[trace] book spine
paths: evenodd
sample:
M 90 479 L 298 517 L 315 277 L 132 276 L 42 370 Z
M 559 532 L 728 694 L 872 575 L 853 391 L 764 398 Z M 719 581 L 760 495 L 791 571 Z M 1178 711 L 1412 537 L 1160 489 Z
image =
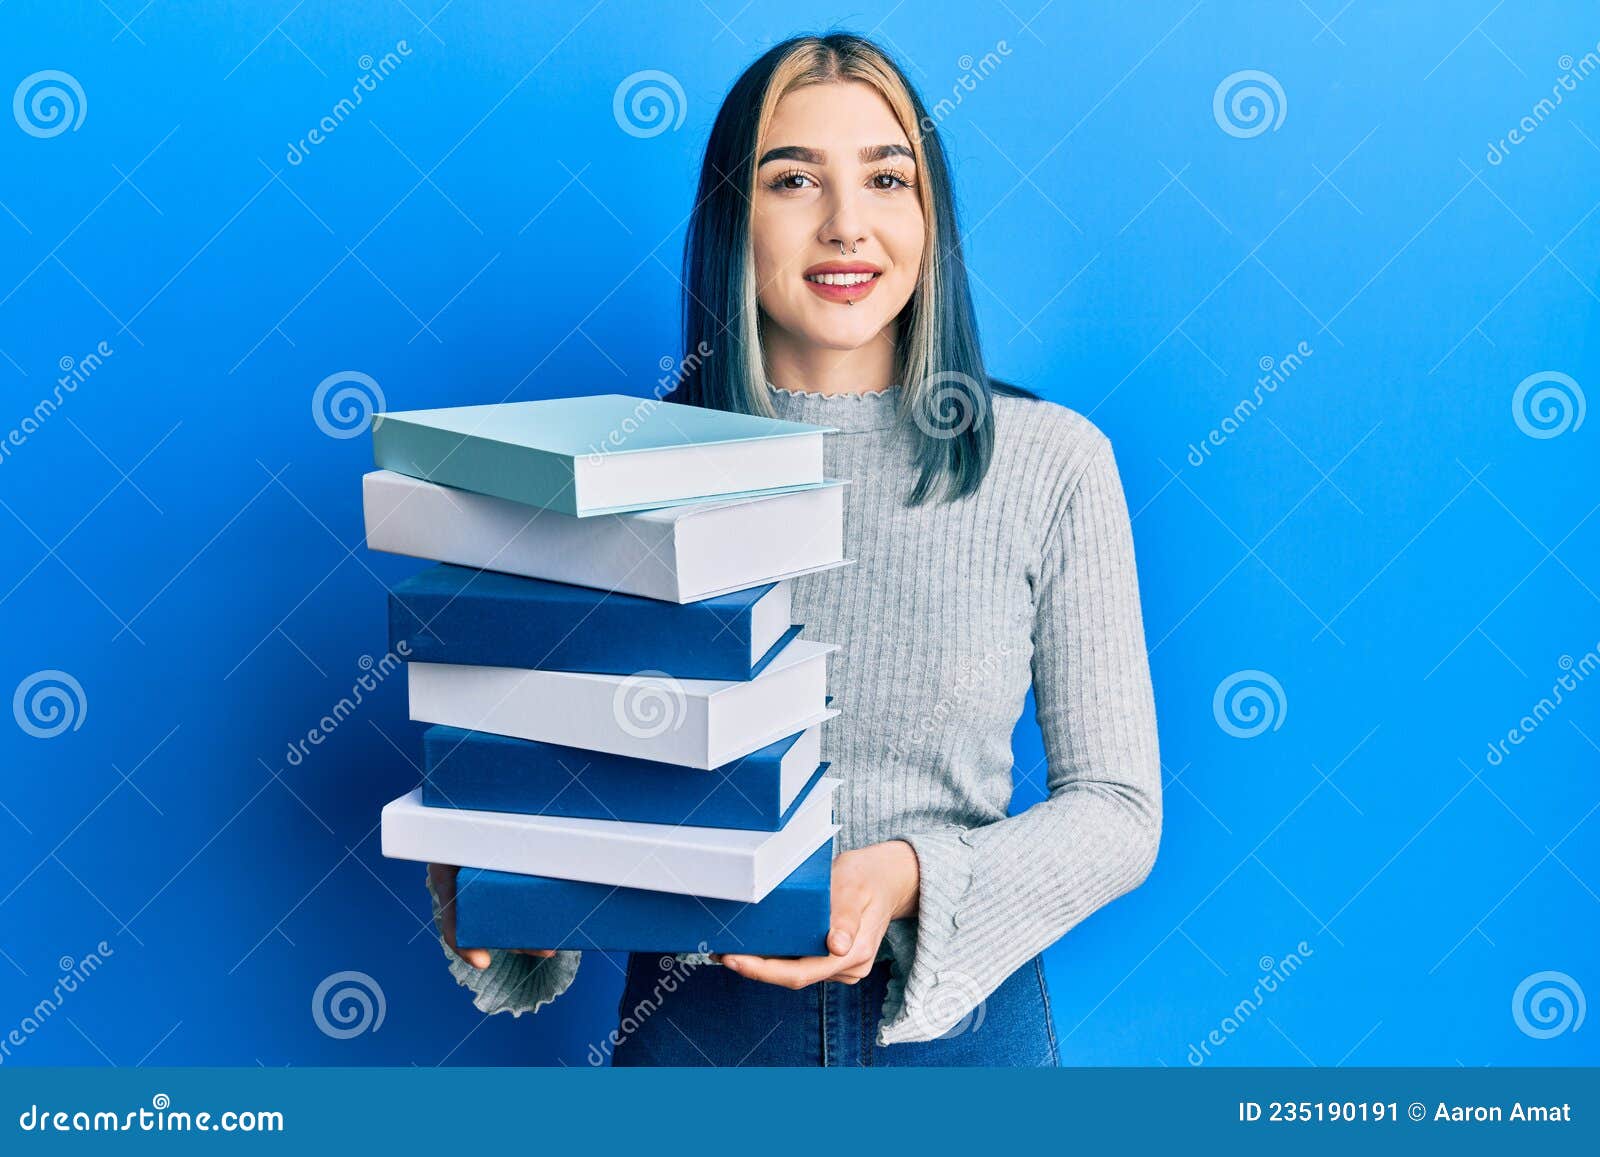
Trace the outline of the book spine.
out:
M 461 594 L 425 593 L 389 596 L 390 646 L 417 661 L 623 675 L 654 669 L 676 678 L 745 681 L 754 674 L 750 653 L 751 614 L 747 609 L 730 621 L 698 606 L 657 603 L 624 605 L 597 592 L 593 601 L 552 603 L 533 599 L 512 601 Z
M 781 757 L 754 755 L 728 767 L 707 771 L 537 742 L 512 739 L 448 727 L 430 727 L 424 734 L 423 803 L 429 806 L 762 831 L 778 831 L 787 817 L 780 807 Z
M 759 902 L 745 903 L 583 883 L 465 867 L 457 878 L 457 943 L 463 947 L 504 948 L 532 947 L 586 950 L 666 952 L 736 952 L 778 956 L 825 955 L 830 911 L 827 886 L 779 887 Z

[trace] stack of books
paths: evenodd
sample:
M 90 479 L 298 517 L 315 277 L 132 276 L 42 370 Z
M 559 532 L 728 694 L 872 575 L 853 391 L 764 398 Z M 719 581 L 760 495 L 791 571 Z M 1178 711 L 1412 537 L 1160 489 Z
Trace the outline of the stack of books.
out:
M 387 857 L 458 865 L 456 941 L 460 947 L 826 954 L 835 788 L 820 757 L 822 723 L 831 716 L 825 664 L 835 645 L 802 638 L 791 618 L 790 578 L 843 565 L 842 482 L 823 477 L 823 427 L 612 395 L 380 414 L 372 423 L 376 470 L 363 478 L 367 546 L 438 563 L 392 588 L 389 601 L 390 650 L 408 660 L 410 718 L 430 724 L 422 743 L 423 784 L 382 809 L 382 852 Z

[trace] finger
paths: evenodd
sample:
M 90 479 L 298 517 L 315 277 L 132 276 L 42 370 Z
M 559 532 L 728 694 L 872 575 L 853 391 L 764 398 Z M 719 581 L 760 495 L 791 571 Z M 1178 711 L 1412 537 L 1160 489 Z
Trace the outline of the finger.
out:
M 543 949 L 513 949 L 512 951 L 519 954 L 543 958 L 549 958 L 555 956 L 555 950 Z
M 765 957 L 748 955 L 724 955 L 723 964 L 738 975 L 766 983 L 796 989 L 825 979 L 837 972 L 843 962 L 835 956 L 788 958 Z
M 830 930 L 826 942 L 827 948 L 832 955 L 840 957 L 847 955 L 860 938 L 861 925 L 866 908 L 866 897 L 853 903 L 840 896 L 840 902 L 834 903 Z
M 491 958 L 489 950 L 481 948 L 471 948 L 461 949 L 455 949 L 459 955 L 475 968 L 481 971 L 488 968 L 491 962 Z

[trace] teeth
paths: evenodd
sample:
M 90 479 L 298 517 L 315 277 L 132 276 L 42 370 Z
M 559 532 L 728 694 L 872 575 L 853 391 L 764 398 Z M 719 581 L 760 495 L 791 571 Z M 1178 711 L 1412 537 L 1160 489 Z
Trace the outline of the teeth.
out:
M 870 273 L 852 273 L 848 274 L 825 274 L 807 276 L 807 280 L 822 284 L 840 286 L 854 286 L 871 280 L 877 275 Z

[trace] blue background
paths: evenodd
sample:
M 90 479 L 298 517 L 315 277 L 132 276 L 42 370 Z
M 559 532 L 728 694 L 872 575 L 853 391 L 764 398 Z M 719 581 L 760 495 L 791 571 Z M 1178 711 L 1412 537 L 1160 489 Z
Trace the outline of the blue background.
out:
M 317 383 L 344 370 L 370 374 L 393 409 L 585 392 L 648 393 L 677 348 L 678 260 L 705 130 L 737 72 L 778 38 L 839 23 L 894 50 L 931 105 L 991 52 L 997 65 L 943 114 L 991 370 L 1087 414 L 1113 438 L 1133 514 L 1167 778 L 1164 846 L 1150 881 L 1072 931 L 1047 957 L 1058 1029 L 1068 1063 L 1185 1066 L 1273 962 L 1307 943 L 1301 968 L 1211 1054 L 1216 1065 L 1575 1064 L 1600 1060 L 1600 1023 L 1537 1039 L 1519 1029 L 1511 998 L 1524 977 L 1552 970 L 1600 996 L 1600 679 L 1589 679 L 1497 767 L 1486 751 L 1600 643 L 1599 418 L 1536 438 L 1514 420 L 1512 394 L 1528 375 L 1557 370 L 1594 393 L 1600 210 L 1600 77 L 1586 77 L 1495 165 L 1487 154 L 1600 39 L 1600 19 L 1581 3 L 1237 3 L 856 5 L 773 3 L 534 5 L 455 0 L 218 4 L 13 0 L 0 9 L 0 98 L 41 69 L 70 72 L 87 101 L 77 129 L 42 138 L 0 113 L 0 438 L 52 392 L 62 359 L 115 351 L 0 463 L 1 692 L 54 668 L 82 685 L 76 728 L 46 740 L 0 726 L 0 1035 L 23 1023 L 69 962 L 108 942 L 107 961 L 4 1064 L 578 1064 L 611 1023 L 621 970 L 592 956 L 569 994 L 535 1018 L 481 1017 L 449 976 L 432 935 L 421 867 L 379 856 L 378 807 L 417 782 L 418 735 L 395 677 L 297 767 L 285 755 L 384 649 L 384 586 L 418 565 L 363 550 L 359 491 L 370 442 L 324 435 L 311 410 Z M 316 1027 L 312 992 L 344 969 L 368 973 L 385 994 L 382 1026 L 341 1041 Z M 624 132 L 612 110 L 617 86 L 647 68 L 671 74 L 682 88 L 682 126 L 647 137 Z M 1283 90 L 1281 125 L 1247 138 L 1223 131 L 1212 98 L 1225 76 L 1264 69 Z M 1212 709 L 1217 686 L 1248 669 L 1277 679 L 1273 730 L 1239 739 Z M 1187 456 L 1252 391 L 1262 358 L 1281 359 L 1304 341 L 1313 353 L 1198 467 Z M 298 164 L 286 154 L 400 40 L 411 54 Z M 1039 797 L 1041 747 L 1028 717 L 1016 734 L 1020 805 Z

